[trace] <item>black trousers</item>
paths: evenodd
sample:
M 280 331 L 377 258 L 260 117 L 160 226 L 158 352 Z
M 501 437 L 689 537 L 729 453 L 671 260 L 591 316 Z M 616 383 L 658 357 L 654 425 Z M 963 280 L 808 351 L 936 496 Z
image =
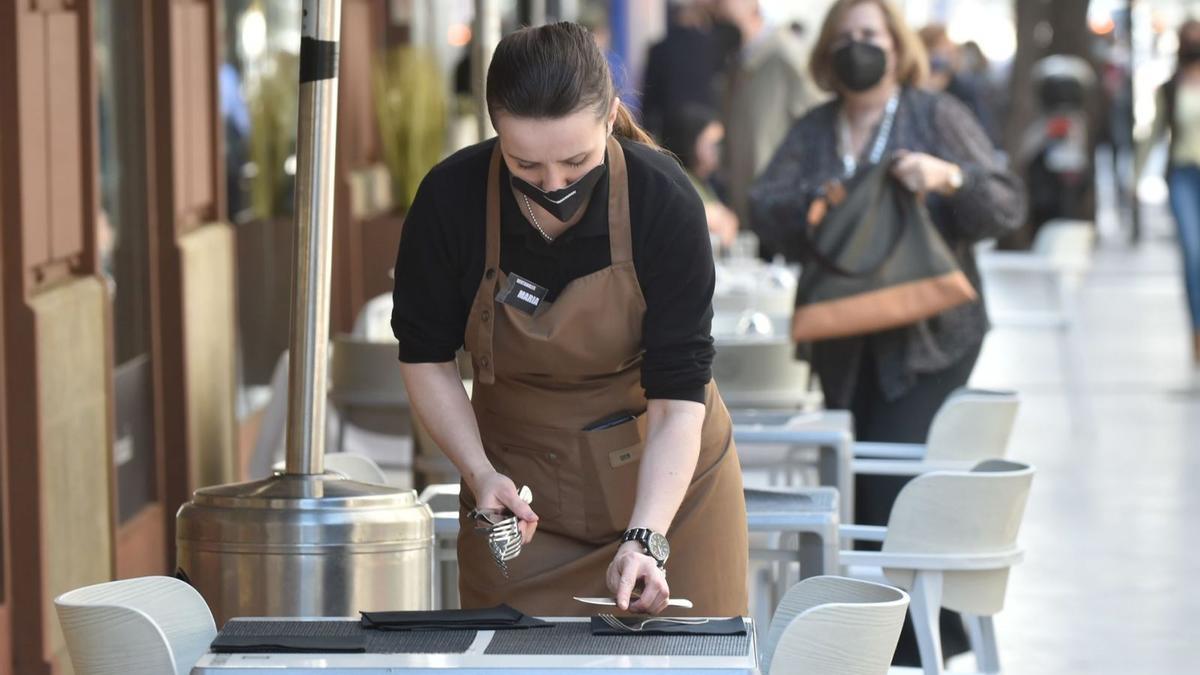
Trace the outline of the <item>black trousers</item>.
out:
M 941 405 L 954 390 L 967 384 L 980 352 L 982 344 L 958 362 L 942 371 L 919 376 L 917 385 L 897 399 L 887 400 L 879 390 L 877 368 L 869 349 L 864 354 L 851 407 L 854 416 L 856 440 L 869 442 L 924 443 L 934 416 Z M 859 524 L 886 525 L 893 504 L 900 490 L 910 479 L 904 476 L 857 476 L 855 487 L 855 519 Z M 940 616 L 940 624 L 943 652 L 946 657 L 969 651 L 969 643 L 958 613 L 943 609 Z M 904 666 L 921 666 L 912 619 L 907 615 L 892 664 Z M 875 542 L 859 542 L 859 548 L 879 548 Z

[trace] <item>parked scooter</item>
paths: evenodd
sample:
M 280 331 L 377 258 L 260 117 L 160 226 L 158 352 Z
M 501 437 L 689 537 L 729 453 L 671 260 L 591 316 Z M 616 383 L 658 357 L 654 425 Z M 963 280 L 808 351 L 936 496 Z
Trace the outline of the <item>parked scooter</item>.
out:
M 1020 233 L 1019 241 L 1004 241 L 1009 248 L 1027 248 L 1041 226 L 1052 218 L 1094 220 L 1095 210 L 1093 140 L 1088 103 L 1093 95 L 1096 79 L 1091 65 L 1082 58 L 1066 55 L 1053 55 L 1036 62 L 1031 79 L 1039 112 L 1022 137 L 1014 164 L 1024 175 L 1029 195 L 1029 225 Z

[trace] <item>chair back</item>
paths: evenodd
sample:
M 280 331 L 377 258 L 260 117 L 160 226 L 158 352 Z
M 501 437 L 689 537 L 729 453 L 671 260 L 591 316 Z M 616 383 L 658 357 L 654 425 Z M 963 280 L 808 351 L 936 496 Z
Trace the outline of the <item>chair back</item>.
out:
M 931 424 L 926 443 L 926 459 L 976 462 L 991 458 L 1005 457 L 1019 405 L 1017 393 L 1009 391 L 990 391 L 962 388 L 950 395 L 937 412 Z
M 397 345 L 393 342 L 377 342 L 346 334 L 340 334 L 332 337 L 329 371 L 329 394 L 332 399 L 344 403 L 362 405 L 408 407 L 408 397 L 397 360 Z
M 370 457 L 354 453 L 339 452 L 337 453 L 326 453 L 324 457 L 324 466 L 327 471 L 332 471 L 354 481 L 379 485 L 387 485 L 386 476 L 376 462 Z
M 882 675 L 887 672 L 894 653 L 909 601 L 907 593 L 890 586 L 836 576 L 817 576 L 799 582 L 786 593 L 772 619 L 763 649 L 762 670 L 765 675 Z
M 916 477 L 902 489 L 893 506 L 882 551 L 895 554 L 999 555 L 1020 553 L 1016 540 L 1035 470 L 1031 465 L 1005 460 L 988 460 L 976 465 L 971 471 L 936 471 Z M 945 572 L 943 579 L 942 606 L 968 614 L 990 616 L 1002 610 L 1008 577 L 1009 565 L 993 569 Z M 911 589 L 913 572 L 889 568 L 884 570 L 888 581 L 902 588 Z
M 1047 259 L 1063 271 L 1078 272 L 1085 270 L 1090 264 L 1096 236 L 1096 229 L 1091 221 L 1079 220 L 1055 219 L 1047 222 L 1039 228 L 1031 247 L 1032 252 Z
M 54 600 L 76 675 L 188 675 L 197 661 L 208 649 L 216 633 L 213 617 L 206 603 L 197 591 L 188 584 L 171 577 L 154 576 L 109 582 L 81 588 L 65 593 Z

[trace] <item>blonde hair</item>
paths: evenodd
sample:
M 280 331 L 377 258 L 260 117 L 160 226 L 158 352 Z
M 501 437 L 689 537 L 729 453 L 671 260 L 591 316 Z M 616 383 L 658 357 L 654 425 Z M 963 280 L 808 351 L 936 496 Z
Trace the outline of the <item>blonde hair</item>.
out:
M 869 3 L 879 7 L 893 41 L 895 58 L 894 76 L 898 84 L 909 86 L 919 86 L 928 76 L 929 65 L 926 50 L 919 37 L 908 25 L 899 11 L 889 0 L 837 0 L 828 11 L 813 49 L 810 61 L 810 71 L 817 86 L 828 92 L 838 92 L 837 81 L 832 62 L 832 46 L 838 37 L 837 31 L 847 12 L 857 5 Z

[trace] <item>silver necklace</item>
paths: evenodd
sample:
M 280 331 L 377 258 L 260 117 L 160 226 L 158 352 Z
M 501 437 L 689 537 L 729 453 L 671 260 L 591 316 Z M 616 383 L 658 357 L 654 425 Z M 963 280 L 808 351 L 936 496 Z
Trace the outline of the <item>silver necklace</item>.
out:
M 522 193 L 521 195 L 527 208 L 532 223 L 539 233 L 545 238 L 547 242 L 553 242 L 554 239 L 540 226 L 534 213 L 530 202 L 527 196 Z

